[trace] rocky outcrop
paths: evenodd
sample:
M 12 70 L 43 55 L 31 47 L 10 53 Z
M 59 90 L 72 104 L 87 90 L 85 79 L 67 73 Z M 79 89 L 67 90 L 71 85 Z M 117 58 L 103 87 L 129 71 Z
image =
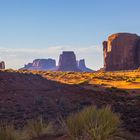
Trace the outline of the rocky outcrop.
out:
M 1 70 L 5 69 L 5 63 L 6 62 L 2 61 L 0 63 L 0 68 Z
M 82 59 L 78 61 L 78 68 L 83 72 L 93 72 L 93 70 L 89 68 L 87 68 L 85 64 L 85 60 L 83 59 Z
M 78 68 L 76 60 L 76 56 L 73 51 L 62 51 L 64 52 L 60 55 L 59 60 L 58 69 L 56 70 L 61 71 L 82 71 Z
M 110 36 L 109 35 L 108 41 L 104 41 L 103 43 L 104 61 L 104 67 L 106 71 L 110 71 L 125 70 L 131 70 L 136 69 L 140 67 L 140 36 L 136 35 L 137 34 L 123 33 L 116 33 L 118 34 L 114 34 Z
M 49 59 L 51 58 L 47 59 L 36 59 L 31 63 L 29 63 L 22 68 L 22 69 L 35 70 L 54 70 L 56 67 L 56 61 L 53 59 Z

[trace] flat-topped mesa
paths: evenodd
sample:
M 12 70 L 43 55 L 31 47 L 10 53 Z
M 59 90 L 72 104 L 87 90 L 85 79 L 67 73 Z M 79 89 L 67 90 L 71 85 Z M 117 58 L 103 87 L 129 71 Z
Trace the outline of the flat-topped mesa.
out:
M 34 60 L 32 65 L 34 66 L 32 67 L 39 67 L 43 69 L 51 69 L 55 67 L 56 67 L 56 61 L 54 59 L 48 58 L 50 59 L 36 59 Z
M 24 66 L 25 67 L 21 69 L 35 70 L 52 70 L 56 68 L 56 61 L 54 59 L 48 58 L 50 59 L 35 59 L 32 63 L 28 63 L 28 64 Z
M 93 72 L 93 70 L 89 68 L 87 68 L 85 63 L 85 59 L 82 59 L 78 61 L 78 68 L 83 72 Z
M 82 71 L 77 67 L 76 56 L 73 51 L 63 51 L 59 58 L 58 69 L 56 70 L 61 71 Z
M 104 61 L 104 67 L 106 71 L 110 71 L 125 70 L 131 70 L 136 69 L 140 67 L 140 36 L 136 35 L 137 34 L 123 33 L 116 33 L 118 34 L 114 34 L 110 36 L 109 35 L 108 41 L 104 41 L 103 43 Z
M 0 70 L 4 70 L 5 68 L 5 63 L 6 62 L 2 61 L 0 63 Z

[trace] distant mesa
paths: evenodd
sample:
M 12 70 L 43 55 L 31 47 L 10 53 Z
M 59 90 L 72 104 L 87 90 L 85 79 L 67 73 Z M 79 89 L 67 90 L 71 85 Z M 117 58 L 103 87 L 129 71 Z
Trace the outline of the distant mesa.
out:
M 56 61 L 54 59 L 48 58 L 50 59 L 36 59 L 31 63 L 29 63 L 22 68 L 21 69 L 36 70 L 54 70 L 56 67 Z
M 61 55 L 60 53 L 58 68 L 57 70 L 60 71 L 73 71 L 78 72 L 83 71 L 79 69 L 77 65 L 76 56 L 74 52 L 72 51 L 63 51 Z
M 4 70 L 5 68 L 5 63 L 6 62 L 2 61 L 0 63 L 0 70 Z
M 86 67 L 85 63 L 85 59 L 82 59 L 78 61 L 78 68 L 83 72 L 93 72 L 93 70 L 89 68 Z
M 82 59 L 78 61 L 76 60 L 76 56 L 74 52 L 72 51 L 63 51 L 61 55 L 60 53 L 59 59 L 58 66 L 56 66 L 56 62 L 55 60 L 50 58 L 48 59 L 36 59 L 31 63 L 26 64 L 23 68 L 20 69 L 23 70 L 44 70 L 61 71 L 66 71 L 83 72 L 90 72 L 94 71 L 86 67 L 85 62 L 85 61 L 86 60 Z
M 136 35 L 137 34 L 123 33 L 116 33 L 118 34 L 114 34 L 110 36 L 109 35 L 108 41 L 104 41 L 103 43 L 104 61 L 104 68 L 106 71 L 110 71 L 127 70 L 132 70 L 136 69 L 140 67 L 140 36 Z

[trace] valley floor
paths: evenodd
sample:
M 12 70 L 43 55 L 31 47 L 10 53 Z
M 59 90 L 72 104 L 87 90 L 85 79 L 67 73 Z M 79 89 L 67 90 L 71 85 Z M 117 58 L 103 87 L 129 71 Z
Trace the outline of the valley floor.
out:
M 49 72 L 37 71 L 33 71 L 33 73 L 37 73 L 48 79 L 56 81 L 63 83 L 69 84 L 73 84 L 82 85 L 87 88 L 92 89 L 96 89 L 101 91 L 107 88 L 116 88 L 125 90 L 129 93 L 133 94 L 139 94 L 140 92 L 140 70 L 135 70 L 137 71 L 127 71 L 109 72 L 102 72 L 86 73 L 65 72 Z M 89 86 L 84 86 L 87 85 Z
M 36 118 L 36 117 L 41 115 L 44 118 L 51 121 L 55 121 L 57 117 L 61 116 L 65 118 L 67 116 L 72 113 L 76 112 L 81 109 L 87 106 L 93 105 L 99 107 L 110 105 L 114 111 L 120 114 L 123 122 L 123 128 L 124 128 L 131 133 L 136 135 L 140 134 L 140 70 L 133 71 L 119 72 L 98 72 L 92 73 L 58 72 L 36 71 L 28 71 L 22 70 L 18 71 L 6 70 L 0 72 L 0 121 L 10 121 L 14 122 L 17 128 L 23 127 L 26 123 L 27 120 Z M 55 138 L 49 137 L 43 137 L 36 140 L 68 140 L 64 137 L 60 137 Z

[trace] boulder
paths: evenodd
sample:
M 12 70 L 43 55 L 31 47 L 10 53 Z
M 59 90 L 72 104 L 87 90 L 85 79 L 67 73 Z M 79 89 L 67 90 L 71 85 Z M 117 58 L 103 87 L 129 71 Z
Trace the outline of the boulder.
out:
M 85 59 L 82 59 L 78 61 L 78 68 L 83 72 L 93 72 L 93 70 L 89 68 L 86 67 L 85 63 Z
M 5 69 L 5 63 L 6 62 L 2 61 L 0 63 L 0 68 L 1 70 Z
M 59 58 L 58 69 L 56 70 L 61 71 L 81 71 L 78 67 L 77 65 L 76 56 L 73 51 L 63 51 Z
M 56 61 L 54 59 L 48 58 L 50 59 L 36 59 L 31 63 L 29 63 L 22 68 L 22 69 L 35 70 L 52 70 L 56 68 Z
M 114 34 L 110 36 L 109 35 L 108 41 L 104 41 L 103 43 L 104 61 L 104 67 L 106 71 L 110 71 L 127 70 L 131 70 L 136 69 L 140 67 L 140 36 L 136 35 L 137 34 L 123 33 L 116 33 L 118 34 Z

